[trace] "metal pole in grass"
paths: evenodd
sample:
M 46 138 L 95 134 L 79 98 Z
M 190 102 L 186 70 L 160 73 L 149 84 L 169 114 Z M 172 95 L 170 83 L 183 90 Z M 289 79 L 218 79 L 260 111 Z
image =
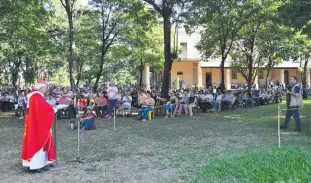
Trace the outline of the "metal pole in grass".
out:
M 81 122 L 80 124 L 81 116 L 79 113 L 79 111 L 76 116 L 76 117 L 78 121 L 77 125 L 78 123 L 77 131 L 78 129 L 77 133 L 78 133 L 77 139 L 78 137 L 77 152 L 77 157 L 73 160 L 67 162 L 74 162 L 83 163 L 82 160 L 81 156 L 80 155 L 80 131 L 81 127 L 80 129 Z
M 281 144 L 280 137 L 280 112 L 281 108 L 280 110 L 280 105 L 278 105 L 278 144 L 280 149 Z
M 116 108 L 114 106 L 114 130 L 115 132 L 116 120 L 116 110 L 115 112 Z
M 78 155 L 76 159 L 77 161 L 81 161 L 80 154 L 80 116 L 79 114 L 78 123 L 78 150 L 77 148 L 78 152 Z
M 170 106 L 170 110 L 171 116 L 170 116 L 172 120 L 172 106 L 173 105 L 169 104 Z

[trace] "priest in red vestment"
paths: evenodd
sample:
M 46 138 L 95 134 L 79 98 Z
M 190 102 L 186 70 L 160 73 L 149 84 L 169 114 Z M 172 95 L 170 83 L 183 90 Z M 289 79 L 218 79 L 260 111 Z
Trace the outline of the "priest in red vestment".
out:
M 23 162 L 23 166 L 27 167 L 31 170 L 38 170 L 45 167 L 47 165 L 53 163 L 56 159 L 54 144 L 51 130 L 55 112 L 53 108 L 45 101 L 44 94 L 47 90 L 47 83 L 43 81 L 38 81 L 35 85 L 34 90 L 27 96 L 28 102 L 25 116 L 22 149 L 21 158 Z

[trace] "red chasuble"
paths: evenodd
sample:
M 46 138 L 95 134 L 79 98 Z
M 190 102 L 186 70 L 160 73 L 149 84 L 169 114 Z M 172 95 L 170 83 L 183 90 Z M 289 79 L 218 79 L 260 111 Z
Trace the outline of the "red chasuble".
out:
M 21 159 L 27 161 L 31 159 L 41 148 L 48 153 L 48 161 L 52 161 L 56 160 L 56 156 L 55 151 L 54 144 L 51 132 L 52 125 L 54 118 L 54 110 L 45 100 L 42 94 L 37 91 L 33 91 L 35 92 L 30 93 L 28 97 L 27 109 L 25 114 L 24 129 L 22 149 Z

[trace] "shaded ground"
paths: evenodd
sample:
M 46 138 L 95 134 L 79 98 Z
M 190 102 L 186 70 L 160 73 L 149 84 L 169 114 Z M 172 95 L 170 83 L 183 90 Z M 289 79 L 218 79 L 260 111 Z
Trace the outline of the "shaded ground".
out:
M 76 156 L 77 138 L 77 132 L 69 129 L 69 120 L 58 120 L 57 152 L 59 163 L 66 166 L 66 170 L 36 174 L 31 174 L 23 170 L 20 159 L 20 153 L 23 125 L 22 121 L 0 112 L 0 167 L 1 177 L 0 182 L 118 182 L 188 182 L 187 176 L 191 176 L 206 164 L 220 158 L 235 154 L 242 154 L 246 152 L 273 146 L 277 146 L 277 105 L 271 105 L 242 111 L 224 112 L 217 114 L 207 114 L 201 113 L 194 117 L 177 117 L 171 120 L 158 117 L 154 120 L 145 123 L 128 118 L 117 118 L 116 132 L 113 128 L 113 120 L 97 120 L 98 130 L 85 132 L 81 137 L 81 155 L 84 159 L 84 164 L 70 163 Z M 308 110 L 311 105 L 308 100 L 302 111 L 303 132 L 299 134 L 293 133 L 294 127 L 293 120 L 290 124 L 290 129 L 282 131 L 282 144 L 288 146 L 300 146 L 305 150 L 311 152 L 309 127 L 310 114 Z

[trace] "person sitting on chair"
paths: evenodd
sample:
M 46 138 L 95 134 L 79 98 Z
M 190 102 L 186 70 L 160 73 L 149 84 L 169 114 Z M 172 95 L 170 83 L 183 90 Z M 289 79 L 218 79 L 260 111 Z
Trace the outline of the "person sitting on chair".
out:
M 130 91 L 126 91 L 124 96 L 123 97 L 121 101 L 122 101 L 122 103 L 120 109 L 121 114 L 120 112 L 120 114 L 124 116 L 124 109 L 128 109 L 126 110 L 131 111 L 132 97 L 130 95 Z
M 177 111 L 178 112 L 178 116 L 180 116 L 182 112 L 183 106 L 182 101 L 183 97 L 181 93 L 178 93 L 176 97 L 177 97 L 178 101 L 177 99 L 177 105 L 174 113 L 174 117 Z
M 151 94 L 145 94 L 141 93 L 140 96 L 144 95 L 147 97 L 142 101 L 141 99 L 139 103 L 141 104 L 141 108 L 138 113 L 138 119 L 144 121 L 146 121 L 147 120 L 148 112 L 153 110 L 153 107 L 155 103 L 154 99 L 149 95 Z
M 170 93 L 170 97 L 169 101 L 165 106 L 166 115 L 165 118 L 168 118 L 170 112 L 174 115 L 175 110 L 177 101 L 178 101 L 178 99 L 173 92 Z
M 223 100 L 223 95 L 221 91 L 219 90 L 217 93 L 216 97 L 215 101 L 216 99 L 216 103 L 215 107 L 217 112 L 220 112 L 222 108 L 221 104 L 222 98 Z
M 57 104 L 69 105 L 68 106 L 71 104 L 71 99 L 67 97 L 67 94 L 64 94 L 58 99 Z M 69 117 L 68 108 L 68 107 L 57 111 L 57 115 L 58 119 L 61 119 L 65 117 Z
M 225 106 L 228 111 L 229 109 L 233 103 L 234 101 L 234 97 L 232 93 L 231 94 L 231 90 L 228 90 L 226 94 L 224 96 L 222 101 L 222 105 L 224 108 Z
M 190 112 L 190 116 L 193 116 L 193 108 L 196 107 L 197 107 L 197 98 L 194 93 L 193 91 L 192 93 L 191 91 L 190 96 L 187 103 L 184 105 L 185 114 L 188 115 Z
M 210 91 L 206 91 L 205 95 L 203 99 L 204 103 L 206 104 L 206 108 L 208 109 L 212 109 L 211 110 L 213 113 L 215 108 L 216 103 L 214 99 L 213 101 L 214 98 L 213 93 L 212 95 Z
M 105 117 L 105 113 L 107 109 L 107 100 L 104 95 L 105 94 L 101 94 L 99 98 L 98 96 L 96 103 L 97 103 L 97 106 L 95 106 L 96 115 L 99 117 L 99 116 L 104 117 Z
M 87 107 L 87 108 L 84 112 L 84 113 L 80 119 L 80 125 L 81 129 L 80 131 L 81 133 L 85 131 L 83 130 L 95 130 L 96 128 L 95 116 L 94 115 L 92 111 L 92 108 L 91 107 Z
M 141 107 L 144 102 L 148 97 L 147 97 L 146 93 L 142 92 L 141 91 L 138 95 L 138 103 L 137 107 Z
M 52 106 L 53 107 L 57 106 L 56 105 L 56 100 L 54 98 L 52 94 L 47 93 L 47 95 L 46 102 Z

